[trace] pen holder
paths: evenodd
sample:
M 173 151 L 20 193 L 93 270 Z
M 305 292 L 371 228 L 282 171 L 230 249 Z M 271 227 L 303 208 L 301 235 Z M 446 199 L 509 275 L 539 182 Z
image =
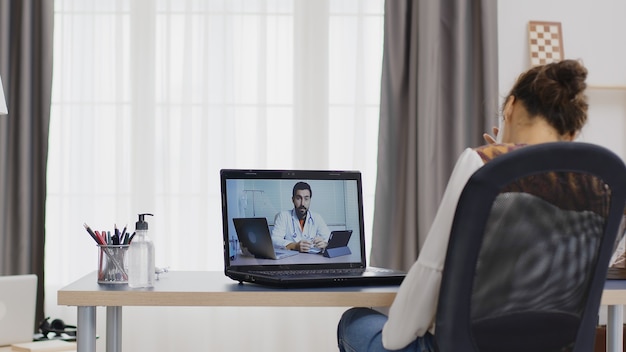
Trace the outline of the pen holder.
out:
M 126 255 L 129 245 L 99 245 L 98 276 L 98 283 L 103 284 L 127 284 L 128 282 L 127 266 L 126 261 Z

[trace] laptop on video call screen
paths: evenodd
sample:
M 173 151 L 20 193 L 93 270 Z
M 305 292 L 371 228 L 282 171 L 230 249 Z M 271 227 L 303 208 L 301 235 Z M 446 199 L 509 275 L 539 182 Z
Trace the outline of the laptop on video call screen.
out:
M 384 268 L 368 267 L 366 263 L 361 173 L 357 171 L 255 170 L 221 170 L 222 210 L 225 274 L 233 280 L 285 287 L 358 285 L 397 285 L 405 278 L 405 272 Z

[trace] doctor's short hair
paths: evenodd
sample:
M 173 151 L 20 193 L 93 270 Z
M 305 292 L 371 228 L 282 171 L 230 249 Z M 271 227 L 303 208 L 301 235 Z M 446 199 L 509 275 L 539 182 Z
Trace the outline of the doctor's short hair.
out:
M 311 198 L 312 196 L 312 191 L 310 186 L 308 183 L 300 181 L 301 182 L 298 182 L 294 185 L 292 193 L 292 197 L 295 197 L 297 191 L 300 190 L 308 190 L 310 194 Z

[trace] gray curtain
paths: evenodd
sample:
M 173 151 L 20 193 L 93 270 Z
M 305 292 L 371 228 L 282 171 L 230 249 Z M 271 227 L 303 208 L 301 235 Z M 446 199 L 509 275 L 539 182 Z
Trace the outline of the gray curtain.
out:
M 48 134 L 50 114 L 52 79 L 52 57 L 54 0 L 0 0 L 0 70 L 9 112 L 8 116 L 0 116 L 0 194 L 0 275 L 33 274 L 38 275 L 38 286 L 36 323 L 44 317 L 44 253 L 45 231 L 46 169 L 48 149 Z
M 483 144 L 482 134 L 496 125 L 498 109 L 497 62 L 497 0 L 392 0 L 385 3 L 384 44 L 378 153 L 378 169 L 376 185 L 371 264 L 407 270 L 415 261 L 435 215 L 442 195 L 457 158 L 464 148 Z

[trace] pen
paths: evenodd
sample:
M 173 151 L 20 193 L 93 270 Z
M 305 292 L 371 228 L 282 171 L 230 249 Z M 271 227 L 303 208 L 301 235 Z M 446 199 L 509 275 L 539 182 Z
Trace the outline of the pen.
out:
M 85 223 L 84 222 L 84 226 L 87 231 L 92 238 L 98 243 L 100 243 L 99 242 L 95 234 L 91 228 Z
M 97 238 L 97 240 L 96 240 L 98 244 L 105 245 L 104 237 L 101 235 L 99 231 L 95 231 L 95 234 Z
M 120 244 L 128 244 L 124 241 L 126 241 L 126 238 L 128 238 L 128 235 L 126 233 L 127 225 L 125 225 L 120 236 Z

